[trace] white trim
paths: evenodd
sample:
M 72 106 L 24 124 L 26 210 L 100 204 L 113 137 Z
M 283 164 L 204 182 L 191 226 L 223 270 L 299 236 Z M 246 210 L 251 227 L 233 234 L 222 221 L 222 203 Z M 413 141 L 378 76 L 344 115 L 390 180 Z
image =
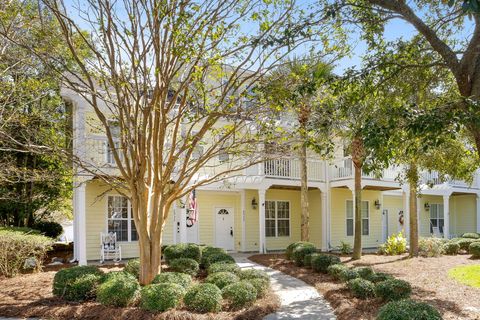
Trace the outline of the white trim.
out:
M 240 195 L 241 207 L 240 205 L 241 215 L 242 226 L 241 235 L 241 251 L 245 252 L 246 250 L 246 205 L 245 200 L 246 202 L 246 197 L 245 190 L 241 190 Z
M 355 200 L 353 199 L 345 199 L 345 236 L 348 237 L 354 237 L 355 233 Z M 352 205 L 353 219 L 352 217 L 353 223 L 353 233 L 352 235 L 348 235 L 347 219 L 351 219 L 347 217 L 347 205 L 348 201 L 352 201 Z M 371 213 L 370 208 L 371 208 L 370 204 L 371 200 L 361 200 L 362 203 L 366 202 L 368 205 L 367 211 L 368 213 L 368 219 L 367 217 L 368 223 L 368 234 L 364 235 L 363 232 L 363 222 L 364 218 L 362 216 L 361 221 L 361 227 L 362 237 L 368 237 L 371 235 L 370 230 L 370 223 Z
M 218 211 L 223 209 L 229 211 L 229 214 L 231 214 L 232 220 L 232 239 L 233 247 L 232 249 L 234 252 L 235 248 L 235 213 L 234 206 L 216 206 L 215 205 L 213 215 L 214 213 L 214 231 L 215 229 L 214 236 L 214 242 L 215 246 L 219 246 L 217 243 L 217 220 L 216 222 L 217 217 L 217 213 Z
M 104 232 L 108 234 L 108 222 L 109 218 L 108 217 L 108 198 L 111 197 L 123 197 L 127 198 L 127 218 L 123 218 L 124 220 L 127 219 L 127 241 L 122 241 L 118 240 L 118 234 L 117 237 L 117 242 L 121 244 L 122 243 L 136 243 L 139 241 L 137 240 L 131 240 L 131 234 L 132 230 L 131 228 L 131 224 L 133 220 L 131 212 L 132 207 L 131 204 L 130 200 L 126 197 L 120 194 L 116 193 L 109 193 L 105 194 L 105 217 Z M 138 231 L 137 229 L 137 233 L 138 235 Z
M 78 236 L 75 240 L 78 244 L 78 252 L 77 257 L 79 265 L 87 265 L 86 240 L 87 235 L 86 226 L 86 187 L 84 183 L 77 186 L 75 194 L 77 196 L 76 207 L 77 211 L 75 213 L 77 217 L 76 221 L 78 225 Z
M 291 204 L 290 200 L 272 199 L 265 199 L 265 205 L 267 201 L 268 202 L 275 202 L 275 220 L 274 218 L 275 224 L 275 236 L 266 236 L 266 230 L 265 233 L 265 237 L 268 238 L 280 238 L 284 239 L 287 238 L 291 238 L 292 231 L 291 226 L 291 217 L 292 215 Z M 287 236 L 278 236 L 278 218 L 277 211 L 278 213 L 278 208 L 277 203 L 279 202 L 287 202 L 289 205 L 289 219 L 288 217 L 289 225 L 289 235 Z M 288 220 L 283 218 L 279 220 Z M 265 224 L 264 229 L 265 231 L 266 225 L 266 224 Z M 265 222 L 267 219 L 265 215 L 265 217 Z M 269 219 L 267 220 L 271 220 L 273 219 Z
M 259 253 L 266 253 L 266 246 L 265 227 L 265 207 L 266 189 L 258 189 L 259 203 Z

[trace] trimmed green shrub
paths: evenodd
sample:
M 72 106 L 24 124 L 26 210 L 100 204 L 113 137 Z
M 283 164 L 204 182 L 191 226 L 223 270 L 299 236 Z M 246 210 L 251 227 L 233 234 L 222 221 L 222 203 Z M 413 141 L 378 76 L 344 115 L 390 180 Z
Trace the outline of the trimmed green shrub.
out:
M 184 273 L 188 274 L 192 276 L 196 276 L 198 274 L 199 270 L 199 266 L 198 262 L 193 259 L 187 258 L 179 258 L 171 261 L 169 266 L 172 271 Z
M 471 254 L 472 254 L 472 258 L 476 258 L 474 259 L 480 258 L 480 242 L 477 241 L 470 244 L 468 252 Z
M 428 304 L 421 302 L 417 302 L 409 299 L 391 302 L 390 302 L 385 305 L 381 308 L 377 317 L 377 320 L 441 320 L 442 318 L 439 312 L 434 308 Z
M 220 290 L 216 285 L 209 283 L 203 283 L 192 287 L 187 291 L 184 297 L 184 303 L 187 309 L 198 312 L 217 312 L 221 310 L 222 294 Z
M 469 246 L 473 243 L 479 241 L 476 239 L 466 238 L 462 238 L 457 241 L 458 245 L 459 243 L 460 249 L 461 250 L 463 250 L 467 252 L 468 254 L 469 250 Z
M 192 283 L 192 277 L 189 275 L 184 273 L 174 272 L 162 272 L 156 276 L 152 282 L 153 284 L 164 283 L 174 283 L 179 285 L 185 288 L 186 290 Z
M 291 256 L 292 260 L 294 261 L 297 266 L 302 266 L 304 261 L 305 255 L 314 253 L 316 252 L 316 248 L 314 244 L 312 243 L 307 242 L 303 242 L 294 247 Z
M 163 255 L 167 264 L 169 264 L 172 260 L 182 258 L 189 258 L 194 260 L 200 263 L 202 254 L 200 248 L 197 244 L 189 243 L 182 243 L 180 244 L 170 245 L 166 247 L 164 251 L 163 250 Z
M 370 267 L 357 267 L 353 269 L 356 271 L 357 271 L 361 278 L 369 280 L 370 277 L 375 273 L 373 269 Z
M 218 262 L 210 265 L 207 271 L 208 274 L 210 274 L 218 272 L 230 272 L 235 274 L 239 274 L 240 272 L 240 268 L 237 264 L 223 261 L 224 262 Z
M 336 264 L 328 266 L 327 271 L 327 273 L 334 277 L 337 280 L 341 279 L 340 278 L 340 273 L 344 271 L 349 269 L 346 265 L 339 263 L 341 264 Z
M 406 252 L 407 240 L 402 231 L 397 234 L 392 234 L 387 240 L 384 244 L 380 245 L 378 252 L 381 254 L 390 255 L 398 255 L 402 254 Z
M 138 279 L 139 278 L 140 268 L 140 260 L 138 259 L 129 259 L 127 263 L 124 268 L 124 271 L 133 275 Z
M 40 270 L 47 253 L 47 251 L 51 249 L 53 242 L 51 238 L 36 234 L 26 232 L 21 229 L 2 228 L 0 231 L 0 275 L 3 275 L 7 277 L 13 277 L 23 270 L 27 259 L 33 260 L 35 264 L 32 268 L 36 271 Z M 28 231 L 32 229 L 24 229 Z
M 58 223 L 54 221 L 51 221 L 41 220 L 34 223 L 34 229 L 39 230 L 41 234 L 53 239 L 57 239 L 63 232 L 63 227 Z
M 313 257 L 319 255 L 318 253 L 313 253 L 305 255 L 303 263 L 303 267 L 304 266 L 308 268 L 311 268 L 311 261 Z
M 222 297 L 227 301 L 230 308 L 233 309 L 239 309 L 252 304 L 256 300 L 257 296 L 257 291 L 254 286 L 250 283 L 246 281 L 242 281 L 230 284 L 226 286 L 222 289 Z
M 457 255 L 460 249 L 460 245 L 458 243 L 454 242 L 448 242 L 444 244 L 443 245 L 443 253 L 447 255 Z
M 53 295 L 63 298 L 70 301 L 83 301 L 95 298 L 95 292 L 103 277 L 103 272 L 96 267 L 92 266 L 76 266 L 60 270 L 55 275 L 53 281 L 53 289 L 52 291 Z
M 429 237 L 430 238 L 421 238 L 419 241 L 419 255 L 423 257 L 437 257 L 441 255 L 443 250 L 443 245 L 444 241 L 442 239 Z
M 250 279 L 246 279 L 241 281 L 246 282 L 244 281 L 248 282 L 252 285 L 253 285 L 256 290 L 257 294 L 257 297 L 264 297 L 267 292 L 270 286 L 270 285 L 269 281 L 263 278 L 254 278 Z
M 476 233 L 465 233 L 460 237 L 465 238 L 476 239 L 480 239 L 480 234 Z
M 203 265 L 205 269 L 208 269 L 210 266 L 211 265 L 218 262 L 235 263 L 235 260 L 231 256 L 226 253 L 219 253 L 215 254 L 212 254 L 206 257 L 203 261 Z
M 375 273 L 368 277 L 367 280 L 372 281 L 370 282 L 376 283 L 381 282 L 387 280 L 393 279 L 395 278 L 391 275 L 385 273 L 381 273 Z
M 125 272 L 119 272 L 112 276 L 107 276 L 105 281 L 97 287 L 97 301 L 103 305 L 119 307 L 126 307 L 134 304 L 138 296 L 140 286 L 136 278 L 132 274 Z
M 339 257 L 333 255 L 321 254 L 320 254 L 317 256 L 312 257 L 312 262 L 311 260 L 312 268 L 313 270 L 318 272 L 327 273 L 327 268 L 331 265 L 342 263 Z
M 348 269 L 342 270 L 339 274 L 339 278 L 342 282 L 346 282 L 353 279 L 359 278 L 360 276 L 356 270 L 350 269 L 346 268 Z
M 358 278 L 347 281 L 347 286 L 351 291 L 354 296 L 361 299 L 366 299 L 374 296 L 375 294 L 375 285 L 371 282 L 367 280 L 361 278 Z
M 226 286 L 239 281 L 239 277 L 234 274 L 230 272 L 218 272 L 216 273 L 210 274 L 205 280 L 206 283 L 211 283 L 215 285 L 220 289 L 222 289 Z
M 225 250 L 222 248 L 213 247 L 209 246 L 203 246 L 205 247 L 201 247 L 201 261 L 200 266 L 204 268 L 208 268 L 205 266 L 210 256 L 218 254 L 227 254 L 226 250 Z
M 270 279 L 268 275 L 265 271 L 257 269 L 247 269 L 245 270 L 241 270 L 240 274 L 239 275 L 240 279 L 244 280 L 247 279 L 254 279 L 259 278 L 264 279 L 268 281 L 270 281 Z
M 293 253 L 296 247 L 303 246 L 305 245 L 310 246 L 314 246 L 313 244 L 309 242 L 299 241 L 297 242 L 295 242 L 288 245 L 286 249 L 286 257 L 288 260 L 292 260 L 293 258 Z
M 353 249 L 352 250 L 352 245 L 349 243 L 344 241 L 340 241 L 340 246 L 339 244 L 338 248 L 341 254 L 346 255 L 347 255 L 351 254 Z
M 173 283 L 163 283 L 159 284 L 154 284 L 145 286 L 141 289 L 140 300 L 140 308 L 148 311 L 157 312 L 162 312 L 177 307 L 180 303 L 186 292 L 186 290 L 181 286 L 177 284 Z
M 381 298 L 386 301 L 399 300 L 409 298 L 411 294 L 412 289 L 410 284 L 404 280 L 396 279 L 391 279 L 380 282 L 375 285 L 375 292 L 376 296 Z

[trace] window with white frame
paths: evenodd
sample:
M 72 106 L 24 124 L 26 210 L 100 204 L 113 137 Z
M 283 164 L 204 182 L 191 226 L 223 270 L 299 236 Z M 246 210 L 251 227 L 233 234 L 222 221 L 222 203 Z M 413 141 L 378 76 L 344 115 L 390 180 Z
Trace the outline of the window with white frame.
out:
M 107 228 L 109 232 L 115 232 L 117 236 L 117 241 L 138 241 L 138 236 L 132 216 L 131 211 L 131 206 L 127 198 L 123 196 L 108 196 Z
M 430 204 L 430 233 L 434 234 L 433 233 L 433 229 L 434 227 L 438 227 L 440 233 L 443 233 L 444 223 L 444 205 L 442 204 Z
M 116 165 L 114 154 L 113 150 L 119 150 L 120 148 L 120 144 L 119 140 L 120 136 L 120 128 L 118 122 L 114 120 L 109 120 L 108 123 L 109 129 L 112 136 L 113 141 L 114 139 L 114 145 L 112 149 L 112 147 L 108 140 L 108 138 L 105 144 L 106 148 L 106 163 L 110 165 Z
M 346 207 L 346 230 L 347 236 L 354 236 L 354 219 L 353 200 L 347 200 Z M 362 225 L 361 229 L 362 231 L 362 235 L 367 236 L 369 235 L 369 201 L 362 201 L 361 207 L 362 219 Z
M 287 201 L 265 201 L 265 237 L 286 237 L 290 236 L 290 203 Z

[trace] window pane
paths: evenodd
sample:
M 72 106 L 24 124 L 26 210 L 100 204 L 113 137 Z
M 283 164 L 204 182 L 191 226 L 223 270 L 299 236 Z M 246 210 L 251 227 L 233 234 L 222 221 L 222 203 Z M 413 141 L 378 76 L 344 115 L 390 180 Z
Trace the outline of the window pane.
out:
M 266 201 L 265 204 L 265 215 L 266 219 L 274 219 L 275 217 L 275 202 L 273 201 Z
M 286 202 L 281 201 L 277 202 L 278 209 L 277 216 L 278 219 L 289 219 L 289 202 Z
M 124 219 L 128 218 L 128 208 L 127 210 L 128 201 L 126 197 L 118 196 L 112 196 L 108 197 L 108 218 L 119 219 L 124 218 Z
M 362 201 L 361 208 L 362 218 L 368 218 L 369 216 L 369 205 L 368 201 Z
M 349 218 L 353 218 L 353 201 L 351 200 L 347 200 L 346 205 L 346 215 L 347 219 Z
M 266 237 L 275 237 L 275 220 L 266 220 L 265 223 L 265 233 Z
M 278 220 L 278 236 L 288 236 L 290 235 L 289 228 L 289 220 Z
M 126 220 L 116 220 L 110 219 L 112 220 L 108 220 L 108 232 L 115 232 L 117 236 L 117 241 L 128 241 L 128 221 Z
M 445 232 L 443 231 L 444 227 L 444 219 L 439 219 L 438 222 L 440 233 L 441 233 Z
M 439 204 L 441 205 L 438 205 L 438 218 L 444 218 L 444 208 L 443 204 Z
M 369 220 L 367 219 L 362 219 L 362 235 L 369 235 Z
M 347 219 L 346 223 L 347 229 L 347 236 L 353 236 L 354 232 L 354 226 L 353 219 Z
M 131 225 L 131 241 L 137 241 L 138 239 L 138 234 L 136 230 L 135 224 L 132 218 Z
M 437 204 L 431 204 L 430 207 L 430 218 L 432 219 L 436 219 L 437 217 Z

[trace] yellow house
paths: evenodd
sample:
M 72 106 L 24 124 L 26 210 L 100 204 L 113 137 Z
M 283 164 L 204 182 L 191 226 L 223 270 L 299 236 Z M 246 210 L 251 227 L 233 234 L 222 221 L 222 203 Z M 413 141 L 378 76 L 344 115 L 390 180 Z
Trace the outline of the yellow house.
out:
M 221 247 L 230 251 L 245 252 L 264 252 L 285 249 L 288 244 L 300 240 L 300 162 L 292 156 L 279 159 L 273 159 L 245 169 L 240 176 L 199 188 L 195 192 L 198 205 L 198 220 L 192 225 L 187 223 L 187 211 L 185 203 L 179 202 L 172 209 L 164 230 L 163 244 L 190 242 Z M 137 235 L 127 199 L 111 190 L 94 176 L 77 168 L 73 200 L 74 216 L 75 258 L 81 264 L 100 259 L 100 233 L 116 232 L 124 258 L 138 257 Z M 335 250 L 342 242 L 353 243 L 353 190 L 354 180 L 351 160 L 339 151 L 336 160 L 330 163 L 312 155 L 308 161 L 310 232 L 310 241 L 323 250 Z M 476 176 L 472 185 L 453 180 L 441 182 L 436 173 L 426 172 L 422 174 L 422 192 L 418 200 L 418 213 L 421 236 L 440 235 L 447 238 L 469 232 L 480 232 L 480 180 Z M 389 168 L 383 172 L 382 179 L 364 173 L 362 181 L 362 241 L 364 248 L 375 248 L 386 240 L 389 235 L 405 229 L 408 234 L 408 185 L 401 185 L 396 179 L 399 168 Z M 72 105 L 74 136 L 73 145 L 74 153 L 86 161 L 102 165 L 104 172 L 115 172 L 115 164 L 108 147 L 106 137 L 95 125 L 95 115 L 80 96 L 69 90 L 62 90 L 63 98 Z

